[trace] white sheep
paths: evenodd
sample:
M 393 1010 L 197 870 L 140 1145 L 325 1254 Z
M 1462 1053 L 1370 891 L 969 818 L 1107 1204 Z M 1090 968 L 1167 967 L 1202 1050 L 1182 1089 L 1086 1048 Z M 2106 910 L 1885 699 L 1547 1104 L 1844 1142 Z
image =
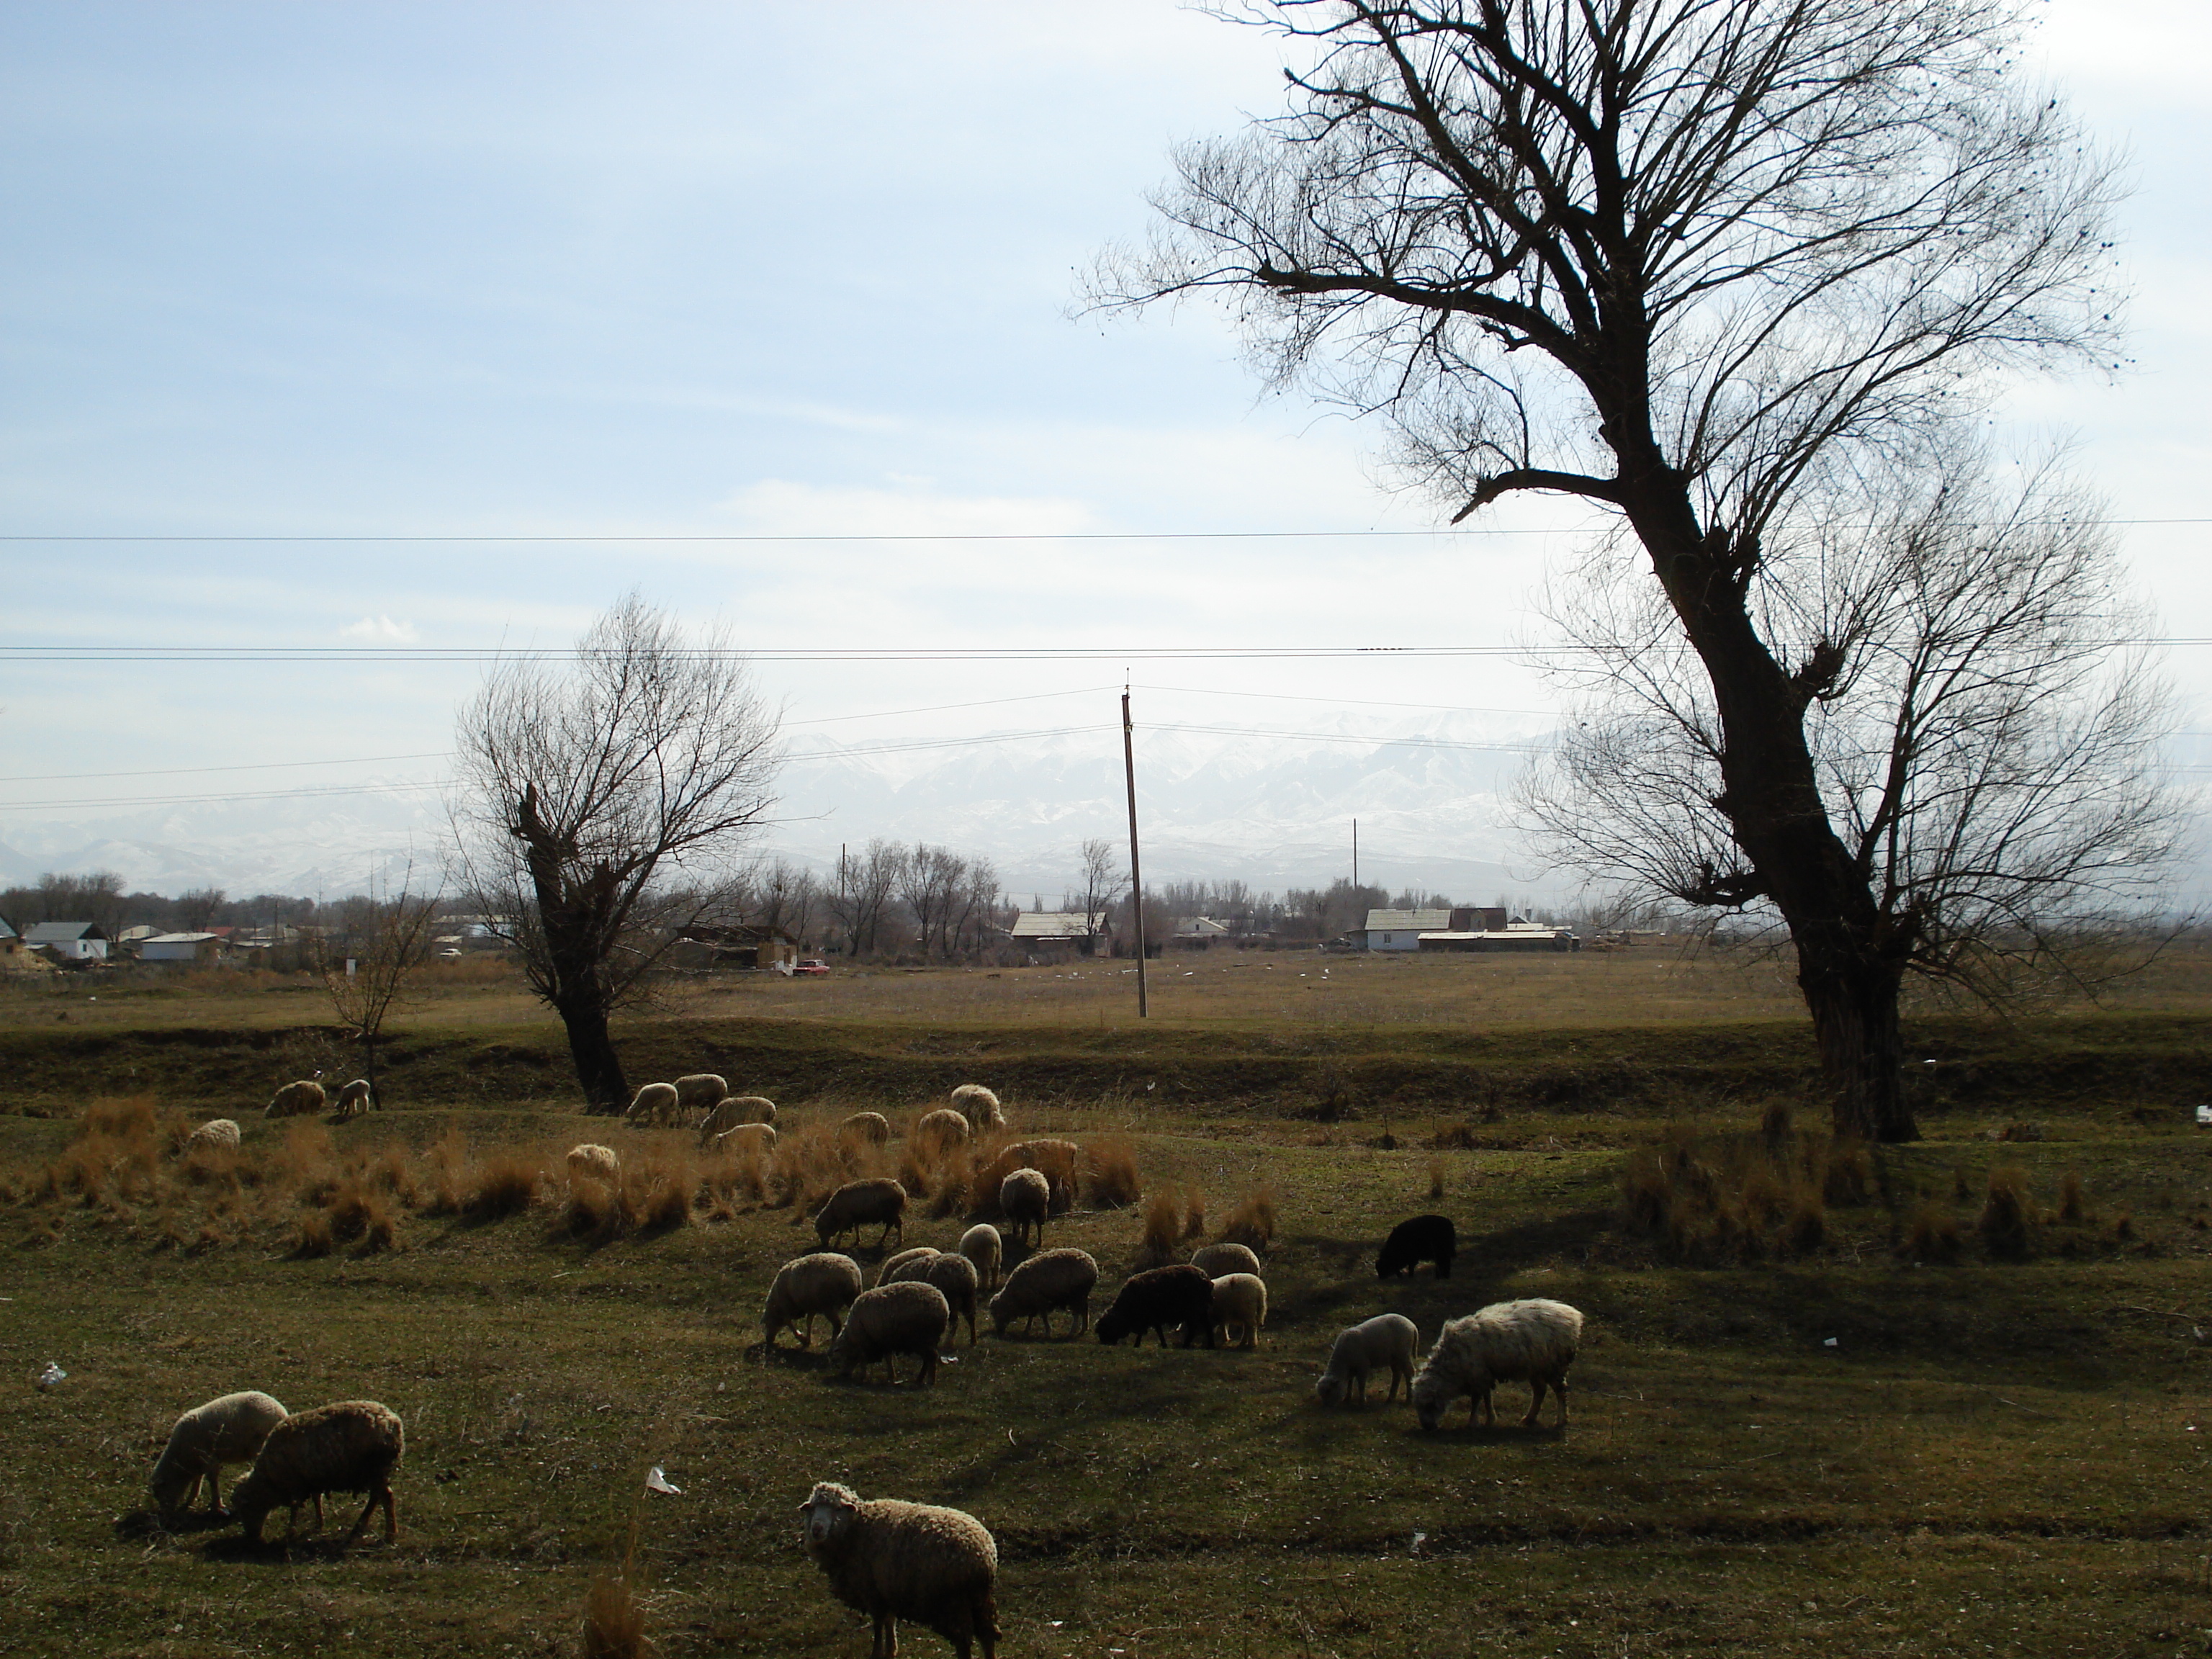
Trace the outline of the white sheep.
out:
M 264 1109 L 264 1118 L 280 1118 L 291 1115 L 321 1113 L 325 1104 L 325 1092 L 320 1083 L 311 1079 L 296 1080 L 281 1088 Z
M 1046 1176 L 1036 1170 L 1023 1168 L 1008 1174 L 1001 1182 L 998 1200 L 1018 1243 L 1040 1243 L 1049 1206 L 1050 1186 Z
M 731 1091 L 726 1080 L 718 1074 L 701 1073 L 678 1077 L 672 1086 L 677 1091 L 679 1108 L 684 1112 L 711 1111 L 726 1100 Z
M 1419 1340 L 1419 1330 L 1411 1320 L 1395 1313 L 1377 1316 L 1341 1331 L 1335 1339 L 1327 1367 L 1315 1384 L 1315 1399 L 1323 1406 L 1336 1406 L 1355 1395 L 1360 1404 L 1364 1405 L 1369 1374 L 1387 1367 L 1391 1374 L 1386 1401 L 1395 1399 L 1402 1380 L 1410 1395 Z
M 1255 1252 L 1242 1243 L 1223 1242 L 1202 1246 L 1193 1253 L 1189 1262 L 1217 1279 L 1231 1273 L 1247 1273 L 1255 1277 L 1261 1277 L 1261 1265 Z
M 241 1391 L 213 1399 L 179 1416 L 149 1479 L 149 1492 L 164 1526 L 173 1526 L 179 1513 L 188 1510 L 204 1480 L 209 1493 L 210 1514 L 223 1514 L 218 1480 L 223 1465 L 252 1462 L 272 1429 L 287 1416 L 286 1408 L 272 1396 L 258 1391 Z
M 219 1118 L 204 1122 L 195 1127 L 185 1139 L 179 1151 L 179 1156 L 187 1156 L 201 1151 L 234 1150 L 240 1145 L 240 1128 L 234 1120 Z
M 957 1253 L 939 1253 L 921 1266 L 920 1278 L 943 1292 L 949 1306 L 955 1334 L 960 1319 L 964 1316 L 969 1330 L 971 1347 L 977 1342 L 976 1319 L 980 1279 L 973 1263 Z
M 773 1125 L 778 1115 L 775 1103 L 759 1096 L 735 1096 L 720 1100 L 702 1118 L 699 1127 L 700 1144 L 703 1146 L 733 1127 L 747 1125 Z
M 831 1368 L 848 1376 L 857 1368 L 864 1372 L 879 1360 L 884 1364 L 887 1380 L 896 1383 L 895 1358 L 910 1354 L 921 1361 L 915 1385 L 933 1385 L 939 1364 L 939 1352 L 950 1326 L 951 1308 L 943 1292 L 931 1284 L 903 1280 L 864 1291 L 850 1305 L 842 1330 L 834 1338 L 825 1356 Z
M 951 1109 L 960 1113 L 974 1130 L 979 1132 L 987 1127 L 1004 1127 L 1007 1122 L 998 1097 L 989 1089 L 981 1085 L 967 1084 L 954 1088 L 950 1097 Z
M 818 1238 L 825 1249 L 832 1239 L 848 1231 L 857 1237 L 860 1229 L 871 1224 L 882 1226 L 877 1246 L 881 1249 L 895 1230 L 903 1237 L 903 1218 L 908 1198 L 899 1182 L 886 1177 L 847 1182 L 832 1194 L 814 1217 Z
M 1583 1322 L 1582 1313 L 1567 1304 L 1540 1298 L 1497 1304 L 1444 1324 L 1436 1343 L 1415 1377 L 1410 1393 L 1423 1430 L 1438 1427 L 1449 1404 L 1462 1395 L 1470 1397 L 1469 1426 L 1479 1411 L 1486 1423 L 1494 1421 L 1490 1396 L 1498 1381 L 1528 1381 L 1533 1401 L 1522 1426 L 1534 1427 L 1547 1385 L 1558 1399 L 1561 1428 L 1567 1419 L 1566 1372 L 1576 1357 Z
M 566 1163 L 569 1182 L 572 1190 L 580 1179 L 588 1179 L 604 1182 L 611 1188 L 617 1188 L 621 1181 L 621 1165 L 618 1155 L 614 1150 L 603 1145 L 586 1143 L 572 1147 L 567 1155 Z
M 343 1543 L 350 1547 L 380 1501 L 385 1511 L 385 1542 L 396 1541 L 396 1506 L 390 1486 L 391 1474 L 404 1455 L 404 1431 L 399 1416 L 376 1401 L 356 1401 L 335 1403 L 286 1417 L 271 1429 L 251 1471 L 234 1487 L 233 1509 L 250 1540 L 258 1543 L 266 1513 L 279 1504 L 290 1504 L 295 1522 L 300 1505 L 312 1498 L 318 1502 L 326 1492 L 365 1492 L 368 1500 Z
M 1210 1321 L 1225 1343 L 1233 1327 L 1241 1332 L 1240 1347 L 1257 1347 L 1260 1331 L 1264 1328 L 1267 1310 L 1267 1295 L 1264 1282 L 1256 1275 L 1246 1273 L 1234 1273 L 1213 1279 Z
M 624 1115 L 626 1122 L 641 1125 L 655 1125 L 675 1121 L 680 1110 L 679 1097 L 674 1085 L 667 1083 L 647 1083 L 639 1088 Z
M 975 1266 L 981 1288 L 986 1291 L 994 1291 L 998 1286 L 1003 1255 L 1003 1243 L 997 1229 L 989 1224 L 977 1224 L 966 1230 L 959 1242 L 957 1252 Z
M 764 1348 L 773 1347 L 782 1328 L 793 1327 L 803 1348 L 811 1348 L 812 1323 L 817 1316 L 825 1316 L 832 1325 L 833 1340 L 842 1329 L 844 1311 L 862 1292 L 861 1268 L 849 1255 L 820 1251 L 785 1262 L 771 1285 L 762 1318 Z
M 878 1285 L 906 1277 L 919 1276 L 902 1273 L 902 1269 L 918 1263 L 925 1262 L 939 1254 L 933 1246 L 918 1246 L 905 1249 L 888 1257 L 882 1262 L 873 1283 Z
M 774 1152 L 779 1140 L 775 1127 L 763 1123 L 741 1123 L 715 1135 L 706 1145 L 709 1150 L 720 1154 L 756 1153 L 763 1157 Z
M 917 1120 L 908 1135 L 909 1146 L 915 1150 L 938 1153 L 966 1145 L 971 1135 L 970 1125 L 963 1115 L 951 1109 L 940 1108 L 933 1110 Z
M 991 1534 L 972 1516 L 957 1510 L 889 1499 L 864 1500 L 841 1483 L 820 1482 L 800 1507 L 805 1516 L 805 1545 L 808 1556 L 826 1573 L 833 1596 L 872 1620 L 872 1659 L 896 1659 L 900 1618 L 926 1626 L 951 1642 L 959 1659 L 971 1659 L 973 1645 L 980 1644 L 984 1659 L 994 1659 L 1000 1635 L 994 1601 L 997 1553 Z
M 356 1079 L 343 1085 L 337 1095 L 333 1106 L 335 1115 L 342 1121 L 365 1115 L 373 1106 L 371 1085 L 366 1079 Z
M 1040 1251 L 1024 1260 L 1007 1275 L 1003 1288 L 988 1301 L 988 1310 L 994 1323 L 994 1334 L 1002 1336 L 1015 1320 L 1025 1321 L 1025 1328 L 1041 1316 L 1044 1320 L 1047 1338 L 1051 1336 L 1051 1315 L 1054 1310 L 1067 1310 L 1076 1319 L 1071 1334 L 1080 1334 L 1089 1325 L 1089 1297 L 1099 1278 L 1097 1261 L 1086 1252 L 1069 1246 Z
M 852 1114 L 840 1122 L 837 1132 L 840 1139 L 853 1139 L 879 1146 L 887 1144 L 890 1134 L 890 1122 L 881 1114 L 871 1110 Z

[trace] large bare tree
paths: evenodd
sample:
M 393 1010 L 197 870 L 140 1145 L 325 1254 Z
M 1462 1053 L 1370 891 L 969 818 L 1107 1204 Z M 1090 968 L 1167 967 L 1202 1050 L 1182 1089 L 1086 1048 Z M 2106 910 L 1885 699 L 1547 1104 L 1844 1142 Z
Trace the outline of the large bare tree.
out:
M 1304 44 L 1311 67 L 1289 73 L 1291 111 L 1236 137 L 1183 148 L 1152 246 L 1103 260 L 1093 298 L 1111 306 L 1211 290 L 1228 298 L 1264 371 L 1389 420 L 1402 476 L 1468 514 L 1516 490 L 1571 495 L 1616 518 L 1707 687 L 1720 841 L 1681 896 L 1697 905 L 1771 904 L 1787 925 L 1841 1130 L 1896 1139 L 1916 1133 L 1902 1097 L 1897 988 L 1921 945 L 1914 911 L 1890 911 L 1823 789 L 1808 714 L 1847 693 L 1861 670 L 1850 639 L 1771 631 L 1777 553 L 1841 482 L 1907 455 L 2012 371 L 2110 361 L 2112 256 L 2103 236 L 2110 173 L 2056 100 L 2020 81 L 2015 0 L 1273 0 L 1246 14 Z
M 609 1030 L 610 1014 L 643 994 L 664 953 L 688 925 L 725 907 L 743 877 L 735 856 L 767 813 L 777 761 L 777 720 L 756 693 L 747 663 L 718 635 L 689 644 L 674 620 L 632 593 L 597 620 L 569 659 L 521 657 L 501 663 L 459 717 L 456 817 L 464 882 L 487 910 L 506 918 L 531 987 L 563 1020 L 580 1085 L 592 1109 L 621 1110 L 629 1093 Z

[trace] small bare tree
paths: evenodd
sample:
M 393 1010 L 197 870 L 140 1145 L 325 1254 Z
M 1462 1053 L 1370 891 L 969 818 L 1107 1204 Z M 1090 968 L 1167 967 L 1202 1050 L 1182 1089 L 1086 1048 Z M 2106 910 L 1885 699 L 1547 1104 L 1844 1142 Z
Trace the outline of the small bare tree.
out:
M 342 928 L 337 933 L 319 927 L 310 935 L 310 955 L 340 1021 L 363 1052 L 363 1076 L 370 1085 L 370 1104 L 382 1106 L 376 1053 L 387 1015 L 404 1002 L 410 981 L 429 957 L 440 896 L 413 892 L 410 863 L 397 893 L 380 900 L 368 896 L 341 906 Z
M 1129 877 L 1120 859 L 1115 842 L 1105 838 L 1090 838 L 1082 842 L 1079 851 L 1082 866 L 1080 888 L 1067 896 L 1080 906 L 1087 931 L 1094 926 L 1094 919 L 1106 918 L 1129 885 Z
M 837 882 L 824 895 L 825 904 L 846 933 L 848 949 L 854 957 L 874 953 L 882 945 L 894 894 L 903 876 L 907 856 L 902 848 L 879 837 L 872 840 L 860 854 L 841 860 Z
M 484 910 L 504 917 L 532 988 L 562 1017 L 584 1096 L 592 1110 L 620 1111 L 630 1093 L 608 1030 L 611 1013 L 643 995 L 668 948 L 693 921 L 723 907 L 742 877 L 733 858 L 770 808 L 778 723 L 755 691 L 748 665 L 719 635 L 690 645 L 673 620 L 631 593 L 603 616 L 580 640 L 572 664 L 530 656 L 501 662 L 459 716 L 454 817 L 463 880 Z

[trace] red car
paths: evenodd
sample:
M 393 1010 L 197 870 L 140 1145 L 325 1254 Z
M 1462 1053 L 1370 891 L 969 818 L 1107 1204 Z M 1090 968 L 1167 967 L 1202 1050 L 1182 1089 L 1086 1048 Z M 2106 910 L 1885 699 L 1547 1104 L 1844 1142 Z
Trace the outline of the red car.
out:
M 819 959 L 806 959 L 799 962 L 792 971 L 799 976 L 828 976 L 831 971 L 826 963 Z

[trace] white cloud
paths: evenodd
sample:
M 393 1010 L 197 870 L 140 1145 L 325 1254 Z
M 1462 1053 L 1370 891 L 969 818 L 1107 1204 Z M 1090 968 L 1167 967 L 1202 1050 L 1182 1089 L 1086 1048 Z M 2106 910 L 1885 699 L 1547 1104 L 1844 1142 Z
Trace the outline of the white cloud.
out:
M 411 622 L 398 622 L 385 613 L 365 617 L 340 630 L 341 636 L 380 643 L 408 643 L 416 641 L 419 637 L 417 629 Z

